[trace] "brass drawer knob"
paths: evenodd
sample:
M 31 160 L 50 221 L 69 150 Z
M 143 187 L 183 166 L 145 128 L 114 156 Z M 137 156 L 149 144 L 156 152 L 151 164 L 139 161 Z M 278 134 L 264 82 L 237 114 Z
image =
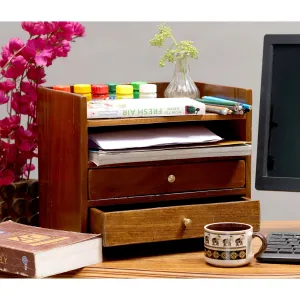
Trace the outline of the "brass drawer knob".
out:
M 169 175 L 168 178 L 168 182 L 173 183 L 175 180 L 175 176 L 173 175 Z
M 188 218 L 184 218 L 183 221 L 184 226 L 186 227 L 192 224 L 192 220 Z

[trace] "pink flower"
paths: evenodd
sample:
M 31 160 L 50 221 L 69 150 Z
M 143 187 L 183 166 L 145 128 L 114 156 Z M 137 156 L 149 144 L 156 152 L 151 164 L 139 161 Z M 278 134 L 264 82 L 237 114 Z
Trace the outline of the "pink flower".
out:
M 9 44 L 5 45 L 7 46 L 2 47 L 1 58 L 0 62 L 0 66 L 3 67 L 7 64 L 8 60 L 12 57 L 12 53 L 11 53 L 9 48 Z
M 47 44 L 46 40 L 42 38 L 36 38 L 28 41 L 26 46 L 22 52 L 25 58 L 26 57 L 28 60 L 33 58 L 37 66 L 46 66 L 48 62 L 49 59 L 51 59 L 53 51 L 53 48 L 48 45 Z
M 70 42 L 69 42 L 65 40 L 63 42 L 62 40 L 61 46 L 55 49 L 55 50 L 57 57 L 67 57 L 68 55 L 68 53 L 71 49 Z
M 2 50 L 1 55 L 2 59 L 8 60 L 12 55 L 11 50 L 10 52 L 9 44 L 5 45 L 7 46 L 2 47 Z
M 59 23 L 57 22 L 44 22 L 44 34 L 48 34 L 51 33 L 56 32 L 59 26 Z
M 59 23 L 59 27 L 57 32 L 56 35 L 59 39 L 70 41 L 72 40 L 74 33 L 74 27 L 72 23 L 73 22 L 57 22 Z
M 16 87 L 16 83 L 12 80 L 10 79 L 5 80 L 7 81 L 1 82 L 0 83 L 0 90 L 2 90 L 6 93 L 10 92 L 12 90 Z
M 9 97 L 5 94 L 5 92 L 0 90 L 0 105 L 5 104 L 9 101 Z
M 12 38 L 9 42 L 9 48 L 10 52 L 15 53 L 13 52 L 20 50 L 24 45 L 24 43 L 21 39 L 17 38 Z
M 9 170 L 3 170 L 5 171 L 0 171 L 0 187 L 2 186 L 9 185 L 14 182 L 15 177 L 13 171 Z
M 25 31 L 29 32 L 30 36 L 39 35 L 44 34 L 45 29 L 44 27 L 44 23 L 42 22 L 22 22 L 22 27 Z
M 26 164 L 23 168 L 24 175 L 27 176 L 29 175 L 27 174 L 31 171 L 35 170 L 35 168 L 34 164 L 30 163 L 31 164 Z
M 15 79 L 21 75 L 22 75 L 25 70 L 27 62 L 24 58 L 23 56 L 19 55 L 12 58 L 9 65 L 6 70 L 4 68 L 1 72 L 2 75 L 7 78 L 11 78 Z
M 27 72 L 27 78 L 30 80 L 32 80 L 38 84 L 41 84 L 46 82 L 45 77 L 46 76 L 45 71 L 43 67 L 37 67 L 31 66 Z
M 18 148 L 22 151 L 30 151 L 34 149 L 35 149 L 35 135 L 29 130 L 24 130 L 23 126 L 22 126 L 18 128 L 15 133 L 15 141 Z
M 31 98 L 27 95 L 21 95 L 20 91 L 15 93 L 13 93 L 11 102 L 11 106 L 14 111 L 19 114 L 29 115 L 30 109 Z
M 13 116 L 4 118 L 4 119 L 0 121 L 0 136 L 3 138 L 7 138 L 12 132 L 14 130 L 19 127 L 20 123 L 21 120 L 19 116 L 15 115 Z
M 77 37 L 84 37 L 85 35 L 85 28 L 81 23 L 77 22 L 71 22 L 73 26 L 74 30 L 74 35 Z
M 26 94 L 21 96 L 21 101 L 19 102 L 25 103 L 36 102 L 37 98 L 37 93 L 35 85 L 31 84 L 32 83 L 26 82 L 25 81 L 21 83 L 21 91 Z
M 71 45 L 70 41 L 77 37 L 84 36 L 85 32 L 84 26 L 77 22 L 22 22 L 22 28 L 30 34 L 30 38 L 24 43 L 20 38 L 11 38 L 8 44 L 3 47 L 0 54 L 0 72 L 4 79 L 0 83 L 0 104 L 9 103 L 11 110 L 8 110 L 8 116 L 0 121 L 0 185 L 12 183 L 20 179 L 24 178 L 24 173 L 28 178 L 31 171 L 36 167 L 31 163 L 32 158 L 38 157 L 38 128 L 36 112 L 37 98 L 37 87 L 45 82 L 45 67 L 51 65 L 54 59 L 58 57 L 66 57 L 71 49 Z M 25 129 L 21 124 L 21 115 L 28 117 Z

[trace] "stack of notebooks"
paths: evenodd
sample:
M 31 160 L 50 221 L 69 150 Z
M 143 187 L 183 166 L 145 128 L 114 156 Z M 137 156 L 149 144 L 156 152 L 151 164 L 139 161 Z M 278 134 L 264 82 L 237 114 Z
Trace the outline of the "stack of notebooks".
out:
M 127 129 L 113 129 L 110 131 L 97 132 L 89 135 L 89 161 L 98 166 L 136 162 L 153 161 L 210 157 L 243 156 L 251 155 L 251 143 L 244 141 L 226 141 L 221 137 L 217 135 L 207 128 L 201 125 L 180 125 L 170 127 L 160 126 L 143 128 Z

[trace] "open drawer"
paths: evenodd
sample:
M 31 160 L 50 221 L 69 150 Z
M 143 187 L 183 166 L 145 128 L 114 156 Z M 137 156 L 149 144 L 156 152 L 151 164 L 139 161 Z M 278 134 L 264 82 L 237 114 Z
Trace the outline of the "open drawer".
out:
M 161 204 L 157 207 L 158 204 L 147 204 L 129 208 L 115 207 L 107 207 L 102 209 L 94 208 L 90 208 L 90 231 L 93 233 L 101 233 L 103 238 L 103 246 L 108 247 L 113 246 L 143 243 L 203 237 L 204 232 L 203 228 L 206 224 L 214 222 L 229 221 L 248 223 L 253 226 L 255 231 L 260 230 L 260 206 L 259 201 L 248 199 L 244 197 L 222 197 L 217 200 L 211 199 L 205 203 L 196 203 L 187 204 L 188 200 L 183 203 L 172 203 L 172 206 Z

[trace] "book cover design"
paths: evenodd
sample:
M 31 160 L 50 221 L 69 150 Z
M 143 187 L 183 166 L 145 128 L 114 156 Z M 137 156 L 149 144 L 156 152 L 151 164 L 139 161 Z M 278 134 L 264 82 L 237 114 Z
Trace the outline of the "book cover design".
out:
M 135 99 L 117 100 L 101 100 L 89 103 L 87 107 L 87 119 L 100 118 L 124 118 L 141 117 L 164 116 L 194 115 L 201 115 L 205 114 L 205 105 L 195 100 L 187 98 L 157 98 L 153 99 L 143 99 L 139 101 Z
M 35 263 L 35 254 L 41 252 L 78 243 L 95 238 L 99 237 L 99 235 L 93 234 L 88 234 L 64 231 L 35 227 L 21 224 L 10 221 L 0 223 L 0 270 L 6 272 L 17 274 L 29 277 L 34 277 L 36 268 Z

